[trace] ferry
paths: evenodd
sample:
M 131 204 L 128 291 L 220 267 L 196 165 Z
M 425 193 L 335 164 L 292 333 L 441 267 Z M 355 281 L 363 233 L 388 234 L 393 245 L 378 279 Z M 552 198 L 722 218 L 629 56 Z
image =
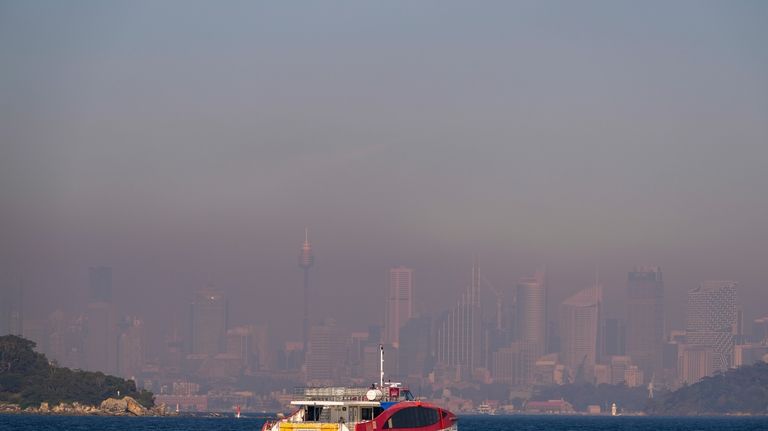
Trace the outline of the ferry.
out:
M 457 416 L 451 412 L 431 403 L 415 399 L 410 391 L 399 383 L 383 383 L 383 346 L 380 346 L 381 363 L 380 382 L 367 388 L 332 387 L 316 388 L 301 388 L 296 400 L 290 402 L 295 409 L 291 414 L 283 418 L 268 421 L 262 426 L 262 431 L 367 431 L 390 430 L 417 431 L 457 431 Z

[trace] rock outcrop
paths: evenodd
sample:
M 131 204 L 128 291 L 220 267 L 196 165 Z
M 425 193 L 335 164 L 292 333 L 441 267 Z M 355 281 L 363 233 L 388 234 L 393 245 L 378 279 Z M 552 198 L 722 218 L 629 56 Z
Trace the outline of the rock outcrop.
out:
M 32 406 L 22 409 L 17 404 L 6 404 L 0 403 L 0 413 L 19 413 L 65 415 L 90 415 L 113 416 L 163 416 L 167 413 L 164 405 L 156 406 L 150 409 L 146 408 L 133 398 L 129 396 L 119 399 L 113 398 L 109 398 L 105 400 L 97 407 L 76 402 L 72 403 L 60 403 L 56 405 L 51 405 L 47 402 L 42 402 L 38 408 Z
M 127 396 L 121 399 L 109 398 L 103 401 L 100 406 L 100 410 L 106 413 L 117 415 L 123 415 L 128 414 L 136 416 L 144 416 L 148 414 L 148 410 L 134 399 L 131 397 Z

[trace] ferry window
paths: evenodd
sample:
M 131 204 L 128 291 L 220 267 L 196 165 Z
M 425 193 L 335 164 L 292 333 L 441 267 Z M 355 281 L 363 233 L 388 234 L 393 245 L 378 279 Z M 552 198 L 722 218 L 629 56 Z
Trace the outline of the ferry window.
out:
M 387 421 L 384 425 L 383 429 L 414 428 L 436 424 L 439 420 L 439 416 L 437 410 L 431 408 L 419 407 L 409 407 L 395 412 Z
M 409 390 L 405 390 L 404 393 L 405 399 L 410 401 L 415 399 L 411 392 Z
M 372 420 L 373 418 L 373 409 L 371 408 L 365 408 L 365 407 L 361 409 L 361 420 Z
M 322 410 L 322 406 L 307 406 L 306 415 L 306 421 L 318 421 Z

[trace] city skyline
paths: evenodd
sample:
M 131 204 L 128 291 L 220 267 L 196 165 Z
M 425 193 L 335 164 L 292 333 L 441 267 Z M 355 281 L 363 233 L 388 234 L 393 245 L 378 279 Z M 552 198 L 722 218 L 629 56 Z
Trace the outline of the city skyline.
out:
M 477 4 L 459 1 L 322 3 L 258 2 L 216 4 L 194 1 L 108 3 L 4 0 L 0 8 L 0 331 L 30 335 L 63 365 L 136 375 L 167 392 L 194 393 L 210 381 L 232 377 L 364 381 L 372 369 L 378 343 L 383 342 L 393 375 L 400 367 L 425 386 L 455 379 L 486 385 L 495 379 L 520 386 L 580 380 L 666 384 L 762 356 L 768 310 L 768 192 L 768 54 L 768 3 L 759 1 L 707 2 L 514 1 Z M 599 300 L 588 306 L 579 292 L 600 284 Z M 709 297 L 713 279 L 733 282 Z M 705 326 L 721 318 L 732 324 L 732 330 Z M 343 359 L 333 339 L 336 333 L 345 339 Z M 183 382 L 173 377 L 192 375 L 201 382 Z

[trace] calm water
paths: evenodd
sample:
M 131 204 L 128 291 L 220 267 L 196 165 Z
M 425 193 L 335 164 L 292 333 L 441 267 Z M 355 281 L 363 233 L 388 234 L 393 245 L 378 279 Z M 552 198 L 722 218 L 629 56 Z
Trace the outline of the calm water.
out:
M 650 431 L 663 430 L 700 431 L 747 431 L 768 430 L 768 418 L 658 418 L 634 417 L 525 416 L 466 416 L 460 418 L 459 427 L 461 431 L 558 431 L 605 430 Z M 18 430 L 65 431 L 71 430 L 84 431 L 139 431 L 154 430 L 177 431 L 231 431 L 240 430 L 259 431 L 264 419 L 248 418 L 137 418 L 115 417 L 75 417 L 0 415 L 0 431 Z

